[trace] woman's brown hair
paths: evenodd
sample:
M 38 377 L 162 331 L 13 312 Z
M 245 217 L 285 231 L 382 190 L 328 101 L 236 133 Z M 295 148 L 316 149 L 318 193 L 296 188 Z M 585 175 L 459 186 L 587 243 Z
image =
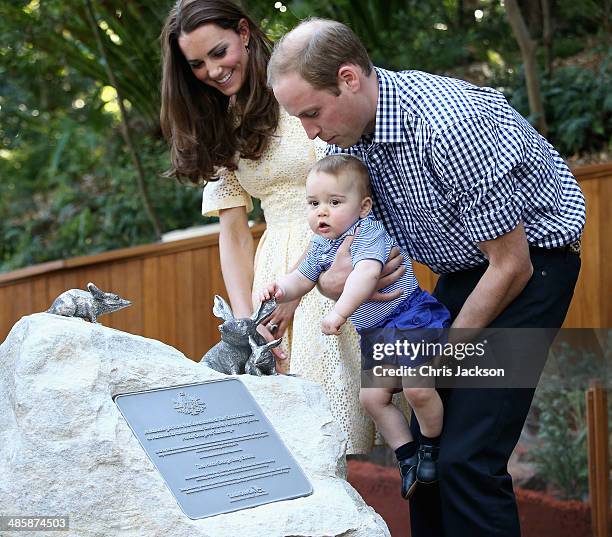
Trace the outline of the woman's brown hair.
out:
M 279 106 L 266 82 L 266 70 L 272 47 L 271 42 L 243 11 L 234 3 L 228 0 L 179 0 L 171 10 L 161 33 L 162 61 L 161 108 L 160 117 L 162 132 L 171 146 L 171 169 L 165 174 L 196 185 L 215 179 L 213 175 L 216 167 L 223 166 L 231 170 L 236 169 L 236 152 L 243 158 L 254 160 L 260 158 L 276 129 L 279 118 Z M 217 90 L 201 82 L 195 77 L 178 44 L 178 38 L 183 34 L 187 34 L 206 23 L 213 23 L 224 29 L 230 29 L 238 33 L 240 19 L 247 19 L 250 31 L 247 76 L 231 108 L 229 98 Z

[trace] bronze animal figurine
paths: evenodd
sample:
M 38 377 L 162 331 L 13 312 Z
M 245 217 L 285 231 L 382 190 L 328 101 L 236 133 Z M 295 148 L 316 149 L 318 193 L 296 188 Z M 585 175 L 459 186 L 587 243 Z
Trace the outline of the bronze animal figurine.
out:
M 276 307 L 276 301 L 272 299 L 261 303 L 250 318 L 235 318 L 230 307 L 221 296 L 215 295 L 213 313 L 224 321 L 219 327 L 221 335 L 221 341 L 209 350 L 201 359 L 200 363 L 222 373 L 229 375 L 243 374 L 264 375 L 271 375 L 276 374 L 274 357 L 270 349 L 280 344 L 281 338 L 269 343 L 257 331 L 257 325 L 272 313 Z M 248 339 L 253 342 L 253 349 Z
M 88 291 L 77 289 L 71 289 L 64 292 L 57 297 L 47 312 L 53 314 L 68 317 L 78 317 L 93 323 L 97 323 L 97 317 L 101 315 L 114 312 L 131 305 L 131 302 L 120 297 L 116 294 L 102 291 L 91 282 L 87 284 Z

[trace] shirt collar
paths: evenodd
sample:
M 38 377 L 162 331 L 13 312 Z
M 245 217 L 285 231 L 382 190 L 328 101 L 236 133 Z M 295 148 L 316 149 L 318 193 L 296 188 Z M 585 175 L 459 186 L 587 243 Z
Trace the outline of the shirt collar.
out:
M 375 143 L 404 143 L 406 141 L 399 115 L 401 108 L 395 79 L 396 73 L 376 67 L 374 67 L 378 82 L 378 89 L 379 89 L 374 132 L 372 140 Z
M 336 239 L 328 239 L 315 234 L 314 237 L 314 242 L 320 244 L 331 247 L 337 243 L 341 243 L 347 236 L 353 235 L 357 227 L 361 225 L 364 222 L 370 220 L 374 220 L 374 217 L 371 212 L 365 217 L 358 219 L 344 232 Z

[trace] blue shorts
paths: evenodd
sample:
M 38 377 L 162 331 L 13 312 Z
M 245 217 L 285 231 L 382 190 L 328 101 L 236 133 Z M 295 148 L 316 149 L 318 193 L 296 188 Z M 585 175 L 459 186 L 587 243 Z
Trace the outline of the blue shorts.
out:
M 446 307 L 425 291 L 417 289 L 386 318 L 373 327 L 359 330 L 362 359 L 362 368 L 366 370 L 382 364 L 413 367 L 424 364 L 435 356 L 430 352 L 411 352 L 416 348 L 406 343 L 445 343 L 447 335 L 447 330 L 450 325 L 450 314 Z

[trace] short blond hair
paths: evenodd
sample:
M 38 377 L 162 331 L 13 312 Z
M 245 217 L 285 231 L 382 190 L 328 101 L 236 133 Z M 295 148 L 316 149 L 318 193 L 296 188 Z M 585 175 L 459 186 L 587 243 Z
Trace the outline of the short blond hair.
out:
M 337 177 L 343 174 L 349 175 L 351 180 L 356 183 L 362 197 L 363 198 L 371 196 L 370 176 L 367 168 L 361 159 L 355 156 L 347 154 L 333 154 L 325 157 L 314 164 L 310 170 L 309 175 L 321 172 Z
M 363 44 L 350 28 L 340 22 L 316 18 L 310 18 L 300 23 L 297 27 L 277 41 L 268 64 L 268 86 L 273 87 L 279 75 L 295 72 L 316 89 L 327 89 L 338 95 L 338 71 L 343 64 L 352 64 L 360 67 L 367 77 L 372 71 L 373 65 Z

